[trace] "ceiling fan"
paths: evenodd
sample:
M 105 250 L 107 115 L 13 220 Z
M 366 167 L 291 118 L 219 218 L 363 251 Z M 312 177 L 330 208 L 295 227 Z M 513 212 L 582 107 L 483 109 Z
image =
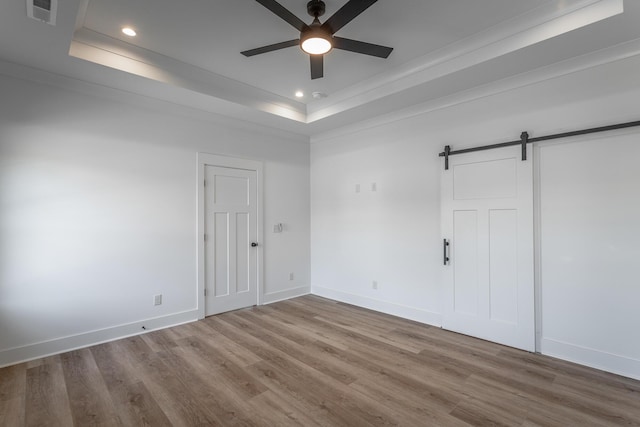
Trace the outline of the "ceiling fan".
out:
M 276 1 L 272 0 L 255 0 L 285 21 L 300 31 L 300 38 L 286 41 L 249 50 L 241 52 L 244 56 L 248 57 L 298 45 L 302 50 L 310 55 L 311 79 L 323 78 L 323 55 L 334 48 L 383 58 L 387 58 L 394 48 L 334 36 L 335 33 L 377 1 L 378 0 L 350 0 L 326 21 L 322 23 L 317 19 L 325 13 L 325 3 L 321 0 L 312 0 L 307 3 L 307 11 L 314 19 L 312 23 L 308 25 Z

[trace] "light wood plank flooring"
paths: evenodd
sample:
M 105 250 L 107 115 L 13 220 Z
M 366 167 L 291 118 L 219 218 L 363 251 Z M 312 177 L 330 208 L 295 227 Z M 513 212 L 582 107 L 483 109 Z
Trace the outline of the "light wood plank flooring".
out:
M 113 426 L 211 426 L 215 425 L 304 426 L 359 426 L 382 425 L 424 426 L 581 426 L 640 425 L 640 382 L 546 357 L 536 355 L 314 296 L 307 296 L 283 302 L 219 315 L 197 322 L 0 369 L 0 426 Z

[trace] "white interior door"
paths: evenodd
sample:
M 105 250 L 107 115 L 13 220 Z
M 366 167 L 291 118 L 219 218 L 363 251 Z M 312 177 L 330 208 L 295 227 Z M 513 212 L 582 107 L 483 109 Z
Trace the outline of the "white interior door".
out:
M 521 147 L 516 146 L 451 156 L 449 160 L 450 168 L 442 173 L 442 217 L 443 237 L 450 245 L 445 248 L 449 260 L 444 267 L 444 285 L 443 328 L 529 351 L 535 351 L 533 231 L 533 185 L 532 160 L 521 161 Z
M 205 258 L 205 296 L 206 316 L 255 305 L 257 304 L 257 284 L 258 280 L 257 257 L 257 171 L 249 170 L 205 165 Z

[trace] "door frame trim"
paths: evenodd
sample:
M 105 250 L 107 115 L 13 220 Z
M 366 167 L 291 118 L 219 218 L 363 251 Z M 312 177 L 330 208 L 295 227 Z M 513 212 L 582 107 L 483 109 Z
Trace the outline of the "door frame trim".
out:
M 264 271 L 263 264 L 263 257 L 264 253 L 262 243 L 264 242 L 263 229 L 263 161 L 198 152 L 197 157 L 197 207 L 196 245 L 197 257 L 197 290 L 196 299 L 198 318 L 203 320 L 206 312 L 204 291 L 205 287 L 205 247 L 204 243 L 205 225 L 205 188 L 204 184 L 205 176 L 205 166 L 215 166 L 256 171 L 257 181 L 257 239 L 260 244 L 257 248 L 257 305 L 263 304 L 263 275 Z

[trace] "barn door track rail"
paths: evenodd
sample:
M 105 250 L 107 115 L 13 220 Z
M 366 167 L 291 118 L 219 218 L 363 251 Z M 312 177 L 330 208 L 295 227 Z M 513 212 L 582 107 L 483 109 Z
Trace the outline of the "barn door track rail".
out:
M 545 141 L 569 137 L 615 130 L 633 127 L 640 126 L 640 121 L 629 122 L 606 126 L 592 128 L 573 131 L 531 138 L 527 132 L 522 132 L 519 140 L 512 141 L 458 150 L 452 150 L 449 145 L 445 146 L 443 152 L 439 153 L 439 157 L 445 157 L 445 170 L 449 170 L 449 156 L 504 147 L 519 145 L 522 147 L 522 160 L 526 162 L 527 158 L 526 144 L 531 143 Z

